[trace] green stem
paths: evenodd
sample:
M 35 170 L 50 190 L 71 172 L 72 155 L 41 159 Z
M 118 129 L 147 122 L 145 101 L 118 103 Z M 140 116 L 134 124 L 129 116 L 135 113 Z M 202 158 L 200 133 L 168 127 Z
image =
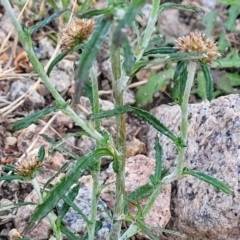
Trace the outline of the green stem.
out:
M 88 227 L 88 239 L 90 240 L 94 240 L 95 229 L 97 216 L 97 207 L 99 196 L 99 180 L 101 164 L 101 159 L 99 159 L 96 164 L 91 171 L 91 173 L 93 180 L 92 198 L 91 205 L 91 220 L 90 218 L 91 223 Z M 99 89 L 98 88 L 98 84 L 97 73 L 95 65 L 94 64 L 90 71 L 90 76 L 92 85 L 93 103 L 93 114 L 95 115 L 99 113 L 100 111 L 99 97 L 98 93 Z M 99 132 L 101 127 L 101 123 L 100 119 L 95 119 L 95 129 Z M 96 149 L 100 148 L 101 146 L 101 142 L 97 140 L 96 145 Z
M 45 72 L 41 64 L 37 58 L 34 52 L 32 47 L 32 43 L 30 37 L 28 33 L 24 32 L 21 26 L 17 20 L 15 16 L 11 6 L 8 0 L 2 0 L 2 3 L 6 10 L 7 14 L 10 18 L 15 29 L 19 37 L 19 39 L 23 46 L 27 54 L 29 59 L 39 76 L 42 80 L 56 101 L 56 102 L 58 106 L 61 106 L 65 109 L 60 109 L 66 114 L 72 118 L 78 125 L 92 137 L 95 139 L 100 141 L 103 138 L 101 134 L 94 129 L 91 129 L 74 111 L 64 100 L 55 88 Z
M 112 230 L 110 236 L 110 240 L 114 240 L 119 239 L 121 230 L 122 223 L 124 216 L 124 205 L 125 183 L 125 167 L 126 139 L 126 135 L 125 116 L 124 114 L 116 116 L 116 122 L 117 126 L 116 147 L 118 152 L 118 156 L 114 163 L 117 167 L 116 177 L 116 181 L 115 186 L 116 186 L 115 199 L 115 205 L 113 217 L 113 225 Z M 122 74 L 121 69 L 120 48 L 112 44 L 110 50 L 110 55 L 112 67 L 113 77 L 113 89 L 115 101 L 115 107 L 123 106 L 123 90 L 121 86 L 121 82 Z
M 47 216 L 47 218 L 51 226 L 57 240 L 61 240 L 62 239 L 61 234 L 60 230 L 59 232 L 56 226 L 55 221 L 53 219 L 52 213 L 49 213 Z M 43 201 L 40 188 L 38 183 L 36 179 L 37 178 L 35 178 L 31 180 L 31 182 L 37 194 L 39 199 L 39 203 L 42 203 Z
M 155 27 L 155 25 L 158 19 L 160 2 L 162 2 L 159 0 L 153 0 L 152 3 L 152 7 L 148 21 L 144 34 L 139 43 L 138 51 L 136 55 L 136 62 L 138 62 L 142 57 L 142 56 L 148 45 Z
M 187 147 L 187 140 L 188 120 L 188 103 L 194 79 L 194 76 L 196 71 L 196 67 L 197 63 L 192 61 L 188 64 L 187 70 L 188 72 L 186 86 L 184 92 L 183 100 L 181 106 L 181 137 L 183 141 L 183 142 Z M 179 154 L 177 165 L 175 171 L 169 175 L 165 177 L 164 178 L 162 182 L 167 183 L 173 182 L 181 177 L 184 165 L 185 156 L 186 152 L 186 147 L 181 147 L 183 148 L 178 148 Z

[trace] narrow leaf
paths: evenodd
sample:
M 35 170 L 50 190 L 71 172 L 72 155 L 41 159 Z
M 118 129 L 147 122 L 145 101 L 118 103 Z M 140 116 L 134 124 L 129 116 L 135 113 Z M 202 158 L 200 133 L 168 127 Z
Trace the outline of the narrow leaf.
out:
M 163 54 L 176 53 L 176 49 L 175 49 L 172 47 L 159 47 L 161 48 L 156 48 L 149 50 L 145 52 L 144 52 L 143 56 L 146 56 L 159 54 Z
M 18 121 L 14 124 L 12 129 L 13 131 L 17 131 L 27 127 L 33 123 L 37 122 L 40 118 L 44 116 L 57 110 L 57 107 L 51 107 L 39 111 L 35 113 L 31 114 L 23 119 L 19 121 Z
M 129 41 L 127 37 L 126 37 L 124 41 L 122 46 L 123 50 L 124 61 L 123 66 L 126 72 L 126 74 L 130 74 L 134 64 L 135 58 L 134 60 L 134 55 L 133 50 Z
M 43 203 L 40 204 L 35 210 L 31 217 L 30 222 L 27 228 L 27 231 L 31 229 L 44 217 L 56 206 L 57 202 L 61 199 L 63 195 L 65 195 L 70 188 L 79 178 L 83 173 L 86 168 L 102 156 L 111 155 L 111 153 L 108 149 L 102 148 L 103 149 L 98 149 L 87 155 L 83 157 L 81 157 L 79 161 L 77 161 L 67 173 L 65 177 L 58 183 L 53 187 L 44 199 Z
M 30 35 L 42 28 L 46 25 L 48 24 L 56 18 L 60 16 L 62 14 L 67 11 L 67 9 L 63 9 L 65 10 L 62 10 L 53 14 L 47 18 L 40 22 L 39 22 L 35 25 L 29 28 L 28 31 Z
M 68 204 L 64 201 L 64 202 L 60 210 L 58 215 L 57 222 L 61 223 L 61 222 L 63 218 L 66 214 L 70 208 L 70 205 Z M 74 200 L 76 197 L 80 188 L 80 186 L 81 185 L 77 184 L 71 188 L 68 193 L 67 196 L 70 201 L 74 201 Z
M 92 89 L 92 85 L 91 81 L 88 80 L 85 85 L 84 88 L 84 92 L 89 99 L 91 104 L 92 107 L 93 105 L 93 96 Z
M 153 191 L 153 187 L 150 183 L 146 183 L 148 184 L 145 184 L 139 187 L 132 192 L 127 196 L 127 200 L 130 199 L 134 202 L 138 202 L 139 200 L 143 198 L 151 195 Z
M 149 236 L 151 240 L 159 240 L 159 236 L 153 234 L 152 232 L 153 232 L 152 228 L 142 221 L 138 219 L 136 221 L 136 225 L 145 233 Z
M 206 94 L 207 98 L 209 101 L 212 100 L 213 86 L 213 81 L 209 66 L 206 64 L 201 63 L 201 67 L 205 78 Z
M 44 159 L 45 157 L 45 148 L 43 144 L 39 149 L 38 154 L 38 159 L 41 163 Z
M 49 67 L 48 66 L 47 75 L 49 76 L 52 70 L 64 57 L 68 55 L 70 51 L 66 51 L 68 52 L 63 52 L 58 55 L 51 63 Z
M 151 125 L 157 130 L 161 133 L 170 138 L 176 145 L 180 147 L 184 147 L 185 146 L 181 139 L 175 136 L 171 130 L 170 130 L 162 123 L 155 117 L 148 112 L 144 110 L 138 108 L 132 107 L 134 113 L 136 113 L 139 117 L 145 121 L 146 121 Z
M 106 8 L 102 9 L 92 9 L 80 14 L 78 14 L 78 17 L 81 18 L 91 18 L 95 16 L 98 16 L 103 14 L 107 16 L 107 15 L 111 15 L 112 14 L 112 10 L 109 8 Z
M 155 156 L 156 162 L 155 173 L 154 175 L 155 179 L 157 182 L 158 184 L 161 181 L 162 175 L 163 156 L 163 153 L 161 145 L 160 145 L 158 136 L 156 136 L 155 141 L 154 150 L 155 148 Z
M 188 5 L 178 4 L 167 2 L 168 3 L 161 4 L 159 8 L 159 11 L 160 13 L 168 8 L 174 8 L 187 11 L 191 11 L 197 13 L 199 13 L 203 15 L 205 14 L 204 10 L 200 8 L 192 6 L 193 5 Z
M 93 114 L 89 115 L 88 114 L 88 119 L 92 120 L 105 118 L 115 116 L 121 114 L 123 114 L 127 112 L 132 111 L 132 107 L 130 106 L 124 106 L 122 107 L 117 107 L 112 110 L 102 111 L 98 114 L 94 115 Z
M 125 39 L 126 35 L 125 34 L 122 30 L 122 28 L 126 28 L 130 27 L 136 16 L 136 15 L 140 10 L 140 9 L 146 1 L 147 0 L 133 0 L 129 6 L 128 7 L 127 11 L 122 19 L 120 20 L 118 25 L 115 30 L 113 37 L 113 43 L 117 46 L 121 46 L 122 44 L 122 40 Z
M 76 72 L 76 85 L 75 102 L 78 102 L 81 94 L 81 92 L 85 84 L 88 79 L 90 69 L 94 60 L 96 57 L 104 39 L 105 39 L 108 33 L 110 27 L 112 23 L 112 18 L 110 17 L 105 17 L 101 16 L 94 31 L 91 36 L 90 40 L 85 44 L 84 43 L 84 48 L 80 57 L 80 61 L 77 67 Z
M 88 219 L 87 217 L 78 207 L 69 197 L 63 195 L 62 198 L 66 204 L 67 204 L 71 207 L 84 219 L 87 224 L 91 224 L 91 223 Z
M 19 175 L 5 175 L 7 176 L 2 176 L 0 177 L 0 181 L 5 181 L 18 180 L 22 180 L 25 178 Z
M 183 174 L 186 175 L 191 175 L 204 181 L 212 185 L 216 188 L 220 190 L 225 193 L 230 195 L 234 193 L 233 192 L 228 185 L 221 181 L 213 177 L 202 172 L 197 171 L 193 170 L 189 170 L 186 168 L 183 169 Z
M 66 235 L 69 240 L 79 240 L 79 238 L 67 228 L 63 226 L 61 226 L 61 232 Z

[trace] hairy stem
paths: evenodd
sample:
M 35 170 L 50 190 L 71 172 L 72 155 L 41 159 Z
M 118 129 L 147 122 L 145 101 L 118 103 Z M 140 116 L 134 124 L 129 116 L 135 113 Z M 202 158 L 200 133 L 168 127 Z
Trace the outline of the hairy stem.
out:
M 91 170 L 91 174 L 93 179 L 92 200 L 91 203 L 91 220 L 90 218 L 91 223 L 93 223 L 88 226 L 88 235 L 89 233 L 88 239 L 90 240 L 94 240 L 94 236 L 96 223 L 97 215 L 97 207 L 99 196 L 99 180 L 101 164 L 101 159 L 99 159 L 96 164 Z M 92 85 L 93 103 L 93 114 L 95 115 L 99 113 L 100 111 L 100 107 L 98 93 L 98 84 L 97 73 L 95 65 L 94 64 L 90 71 L 90 76 Z M 101 123 L 100 119 L 95 119 L 94 124 L 95 122 L 95 129 L 100 132 Z M 100 148 L 101 146 L 101 142 L 97 140 L 96 145 L 96 149 Z
M 122 222 L 124 215 L 124 205 L 125 183 L 125 165 L 126 139 L 126 135 L 125 116 L 124 114 L 116 116 L 117 131 L 116 142 L 116 147 L 118 152 L 118 156 L 114 163 L 117 168 L 116 177 L 116 181 L 115 204 L 113 220 L 113 225 L 112 230 L 110 236 L 110 240 L 114 240 L 119 239 L 121 230 Z M 112 44 L 110 50 L 110 55 L 112 67 L 113 77 L 113 90 L 115 102 L 115 107 L 123 106 L 123 90 L 121 86 L 121 80 L 122 76 L 121 67 L 120 52 L 120 48 Z
M 159 12 L 160 0 L 153 0 L 152 3 L 152 7 L 148 21 L 144 34 L 139 43 L 139 45 L 137 51 L 138 51 L 136 55 L 136 62 L 138 62 L 142 57 L 142 56 L 148 45 L 155 27 L 159 14 Z
M 2 0 L 2 3 L 5 8 L 7 14 L 10 18 L 15 29 L 19 37 L 19 39 L 23 46 L 27 54 L 29 59 L 37 73 L 56 101 L 57 105 L 60 106 L 61 110 L 70 117 L 84 130 L 92 137 L 95 139 L 100 141 L 102 138 L 101 134 L 97 131 L 95 129 L 91 129 L 74 111 L 66 102 L 61 96 L 55 88 L 54 86 L 45 72 L 41 64 L 37 58 L 35 52 L 33 51 L 32 42 L 28 33 L 24 31 L 22 27 L 19 23 L 8 0 Z
M 196 67 L 197 63 L 192 61 L 188 64 L 187 68 L 188 72 L 186 86 L 184 92 L 183 100 L 181 106 L 181 137 L 185 146 L 187 145 L 187 140 L 188 120 L 188 103 L 194 79 L 194 76 L 196 71 Z M 169 175 L 165 177 L 164 176 L 163 182 L 165 183 L 169 183 L 174 181 L 180 178 L 181 177 L 184 165 L 185 156 L 186 152 L 186 147 L 179 147 L 178 149 L 179 155 L 177 165 L 175 171 Z
M 47 216 L 47 218 L 51 226 L 57 240 L 61 240 L 62 239 L 61 234 L 60 230 L 59 232 L 55 224 L 55 222 L 53 218 L 51 211 Z M 42 203 L 43 201 L 40 188 L 38 183 L 36 179 L 37 178 L 35 178 L 31 180 L 31 182 L 37 194 L 39 199 L 39 203 Z

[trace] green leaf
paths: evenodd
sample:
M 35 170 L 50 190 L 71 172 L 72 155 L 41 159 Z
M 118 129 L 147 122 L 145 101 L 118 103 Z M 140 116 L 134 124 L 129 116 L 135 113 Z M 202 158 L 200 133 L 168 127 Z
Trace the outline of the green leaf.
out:
M 70 3 L 70 0 L 61 0 L 63 8 L 67 8 Z
M 127 196 L 127 200 L 129 199 L 136 203 L 137 202 L 143 198 L 151 195 L 153 191 L 153 187 L 150 183 L 146 183 L 148 184 L 145 184 L 139 187 L 132 192 Z
M 200 64 L 205 78 L 206 94 L 207 98 L 209 101 L 212 100 L 213 86 L 213 81 L 209 66 L 206 64 L 200 63 L 202 64 Z
M 81 18 L 91 18 L 95 16 L 98 16 L 103 14 L 107 16 L 108 15 L 112 15 L 112 10 L 109 8 L 105 8 L 101 9 L 92 9 L 87 11 L 83 13 L 78 14 L 78 17 Z
M 56 174 L 55 174 L 50 178 L 48 180 L 45 184 L 43 189 L 47 188 L 50 183 L 56 178 L 60 175 L 58 174 L 65 172 L 65 171 L 68 167 L 70 165 L 71 161 L 67 161 L 69 162 L 64 163 L 62 167 L 58 170 Z
M 43 145 L 39 148 L 38 155 L 38 159 L 41 163 L 44 159 L 45 157 L 45 146 Z
M 185 146 L 181 139 L 175 136 L 172 131 L 171 131 L 162 123 L 155 117 L 148 112 L 144 110 L 134 107 L 128 106 L 124 106 L 122 107 L 118 107 L 112 110 L 104 111 L 100 112 L 99 114 L 93 115 L 89 115 L 88 118 L 92 120 L 97 119 L 105 118 L 106 117 L 110 117 L 114 116 L 118 114 L 123 114 L 127 112 L 131 112 L 131 111 L 138 115 L 140 118 L 147 122 L 160 132 L 171 139 L 177 146 L 181 147 L 185 147 Z
M 77 67 L 76 72 L 76 85 L 75 102 L 78 102 L 81 94 L 81 92 L 85 84 L 88 79 L 90 69 L 94 60 L 95 59 L 102 44 L 108 33 L 110 27 L 112 23 L 112 18 L 110 17 L 105 17 L 101 16 L 93 32 L 89 41 L 84 44 L 84 48 L 80 57 L 80 61 Z
M 197 88 L 192 90 L 191 92 L 194 94 L 197 94 L 202 100 L 206 100 L 207 99 L 206 90 L 206 83 L 204 75 L 202 71 L 199 71 L 197 74 L 196 83 L 197 81 Z
M 115 30 L 113 36 L 113 44 L 115 44 L 117 46 L 121 46 L 123 41 L 126 37 L 126 35 L 122 30 L 123 28 L 127 28 L 131 26 L 132 23 L 135 19 L 136 15 L 140 10 L 146 1 L 147 0 L 133 0 L 129 6 L 128 7 L 127 11 L 124 16 L 119 22 L 118 25 Z
M 91 104 L 92 107 L 93 105 L 93 96 L 92 89 L 92 85 L 91 81 L 88 80 L 85 85 L 84 88 L 84 92 L 89 99 Z
M 55 11 L 59 11 L 59 8 L 56 4 L 55 0 L 48 0 L 48 1 L 51 5 Z
M 98 149 L 89 154 L 85 156 L 80 158 L 72 167 L 67 173 L 65 177 L 61 179 L 61 181 L 54 186 L 46 196 L 43 201 L 35 210 L 31 217 L 27 230 L 31 229 L 44 217 L 54 208 L 59 200 L 67 193 L 70 188 L 79 178 L 83 173 L 86 168 L 96 161 L 102 156 L 111 155 L 111 153 L 108 149 L 104 148 L 100 149 Z
M 78 207 L 68 196 L 64 196 L 63 194 L 62 198 L 66 204 L 67 204 L 72 208 L 84 219 L 87 224 L 91 224 L 91 223 L 88 219 L 87 217 Z
M 188 5 L 178 4 L 167 2 L 168 3 L 161 4 L 159 8 L 159 13 L 160 13 L 168 8 L 174 8 L 182 10 L 189 11 L 202 14 L 203 15 L 205 14 L 204 10 L 200 8 L 192 6 L 193 5 Z
M 153 229 L 144 222 L 138 219 L 136 221 L 136 225 L 145 233 L 149 236 L 151 240 L 159 240 L 159 236 L 156 235 L 152 233 L 153 231 Z
M 57 110 L 57 107 L 51 107 L 39 111 L 35 113 L 31 114 L 23 119 L 19 121 L 18 121 L 14 124 L 12 129 L 13 131 L 17 131 L 27 127 L 33 123 L 37 122 L 40 118 L 44 116 Z
M 113 110 L 102 111 L 98 114 L 95 115 L 91 114 L 86 117 L 91 120 L 92 120 L 105 118 L 115 116 L 121 114 L 123 114 L 127 112 L 132 111 L 132 107 L 130 106 L 121 106 L 123 107 L 118 107 L 113 109 Z
M 172 70 L 173 69 L 168 69 L 161 74 L 161 77 L 157 74 L 152 71 L 152 75 L 146 84 L 143 86 L 138 87 L 136 95 L 136 105 L 139 107 L 145 106 L 147 104 L 153 101 L 153 95 L 157 92 L 161 90 L 166 84 L 166 83 L 165 79 L 170 77 Z
M 10 164 L 3 165 L 3 169 L 2 167 L 3 172 L 15 171 L 14 170 L 14 166 Z
M 205 14 L 202 20 L 203 24 L 205 27 L 206 28 L 204 32 L 206 33 L 206 36 L 212 36 L 212 33 L 214 28 L 216 24 L 216 19 L 218 15 L 218 11 L 216 10 L 214 11 L 212 11 Z
M 154 150 L 155 148 L 155 156 L 156 164 L 154 177 L 155 179 L 155 185 L 159 183 L 160 182 L 162 178 L 163 162 L 163 153 L 161 145 L 160 145 L 158 136 L 156 136 L 155 141 Z
M 186 168 L 184 168 L 183 171 L 183 175 L 191 175 L 197 178 L 202 180 L 203 181 L 212 185 L 219 190 L 220 190 L 225 193 L 231 195 L 233 194 L 233 192 L 228 185 L 221 181 L 213 177 L 202 172 L 197 171 L 193 170 L 189 170 Z
M 130 74 L 134 64 L 135 60 L 132 46 L 131 45 L 129 42 L 128 38 L 126 37 L 122 45 L 123 51 L 124 61 L 123 66 L 126 72 L 126 74 Z
M 42 28 L 46 25 L 48 24 L 56 18 L 57 18 L 65 12 L 68 10 L 66 9 L 59 11 L 53 14 L 47 18 L 42 21 L 37 23 L 37 24 L 33 26 L 28 29 L 28 32 L 30 35 Z
M 149 50 L 145 52 L 144 52 L 143 56 L 146 56 L 158 54 L 163 54 L 176 53 L 176 49 L 175 49 L 172 47 L 159 47 L 161 48 L 156 48 Z
M 63 52 L 58 55 L 51 63 L 49 67 L 48 66 L 47 75 L 49 76 L 51 72 L 54 67 L 55 66 L 66 56 L 68 55 L 70 51 L 66 51 L 68 52 Z
M 80 239 L 67 228 L 63 226 L 61 226 L 61 232 L 66 235 L 69 240 L 78 240 Z
M 238 16 L 240 13 L 240 8 L 233 5 L 234 6 L 231 6 L 228 10 L 229 14 L 227 19 L 228 20 L 224 22 L 224 26 L 230 31 L 231 31 L 235 32 L 236 30 L 236 20 Z
M 162 123 L 155 117 L 148 112 L 144 110 L 133 107 L 132 108 L 134 113 L 136 113 L 139 117 L 145 121 L 146 121 L 151 125 L 157 130 L 161 133 L 163 134 L 172 140 L 176 145 L 180 147 L 184 147 L 185 146 L 181 139 L 175 136 L 171 130 L 170 130 Z
M 231 5 L 240 6 L 240 4 L 239 0 L 217 0 L 220 2 L 224 4 Z
M 25 178 L 19 175 L 5 175 L 7 176 L 2 176 L 0 177 L 0 181 L 5 181 L 18 180 L 22 180 Z

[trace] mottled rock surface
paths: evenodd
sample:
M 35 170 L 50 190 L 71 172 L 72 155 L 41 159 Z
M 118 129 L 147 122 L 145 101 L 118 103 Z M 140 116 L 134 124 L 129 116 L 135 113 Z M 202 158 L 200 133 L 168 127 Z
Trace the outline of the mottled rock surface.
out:
M 178 181 L 176 193 L 172 195 L 173 212 L 173 226 L 177 230 L 188 235 L 187 239 L 202 240 L 214 239 L 215 240 L 225 240 L 229 239 L 234 240 L 240 239 L 240 187 L 239 183 L 240 155 L 240 95 L 229 95 L 214 100 L 210 102 L 206 101 L 198 104 L 193 104 L 189 106 L 189 119 L 188 144 L 185 165 L 190 169 L 194 169 L 202 171 L 227 183 L 234 190 L 234 195 L 230 196 L 218 191 L 213 187 L 195 178 L 188 176 Z M 179 106 L 169 106 L 163 105 L 151 111 L 155 116 L 172 130 L 175 134 L 179 134 L 180 116 L 180 110 Z M 164 153 L 164 160 L 165 166 L 173 170 L 176 162 L 177 151 L 171 140 L 159 133 Z M 151 127 L 148 137 L 149 141 L 148 144 L 150 157 L 154 157 L 153 143 L 157 132 Z
M 155 167 L 155 160 L 147 157 L 143 155 L 136 155 L 136 156 L 128 158 L 126 162 L 126 181 L 125 190 L 127 195 L 139 187 L 149 182 L 149 176 L 154 173 Z M 157 198 L 151 209 L 147 215 L 146 214 L 145 222 L 152 227 L 165 227 L 169 220 L 171 216 L 170 211 L 170 204 L 171 186 L 170 184 L 163 187 L 161 194 Z M 106 183 L 112 183 L 112 184 L 103 189 L 101 196 L 102 198 L 107 204 L 110 209 L 114 209 L 115 199 L 114 193 L 115 189 L 115 183 L 114 185 L 115 177 L 115 173 L 111 170 L 110 176 Z M 140 205 L 144 208 L 148 201 L 148 197 L 139 200 Z M 130 215 L 135 215 L 137 209 L 133 207 L 130 211 Z

